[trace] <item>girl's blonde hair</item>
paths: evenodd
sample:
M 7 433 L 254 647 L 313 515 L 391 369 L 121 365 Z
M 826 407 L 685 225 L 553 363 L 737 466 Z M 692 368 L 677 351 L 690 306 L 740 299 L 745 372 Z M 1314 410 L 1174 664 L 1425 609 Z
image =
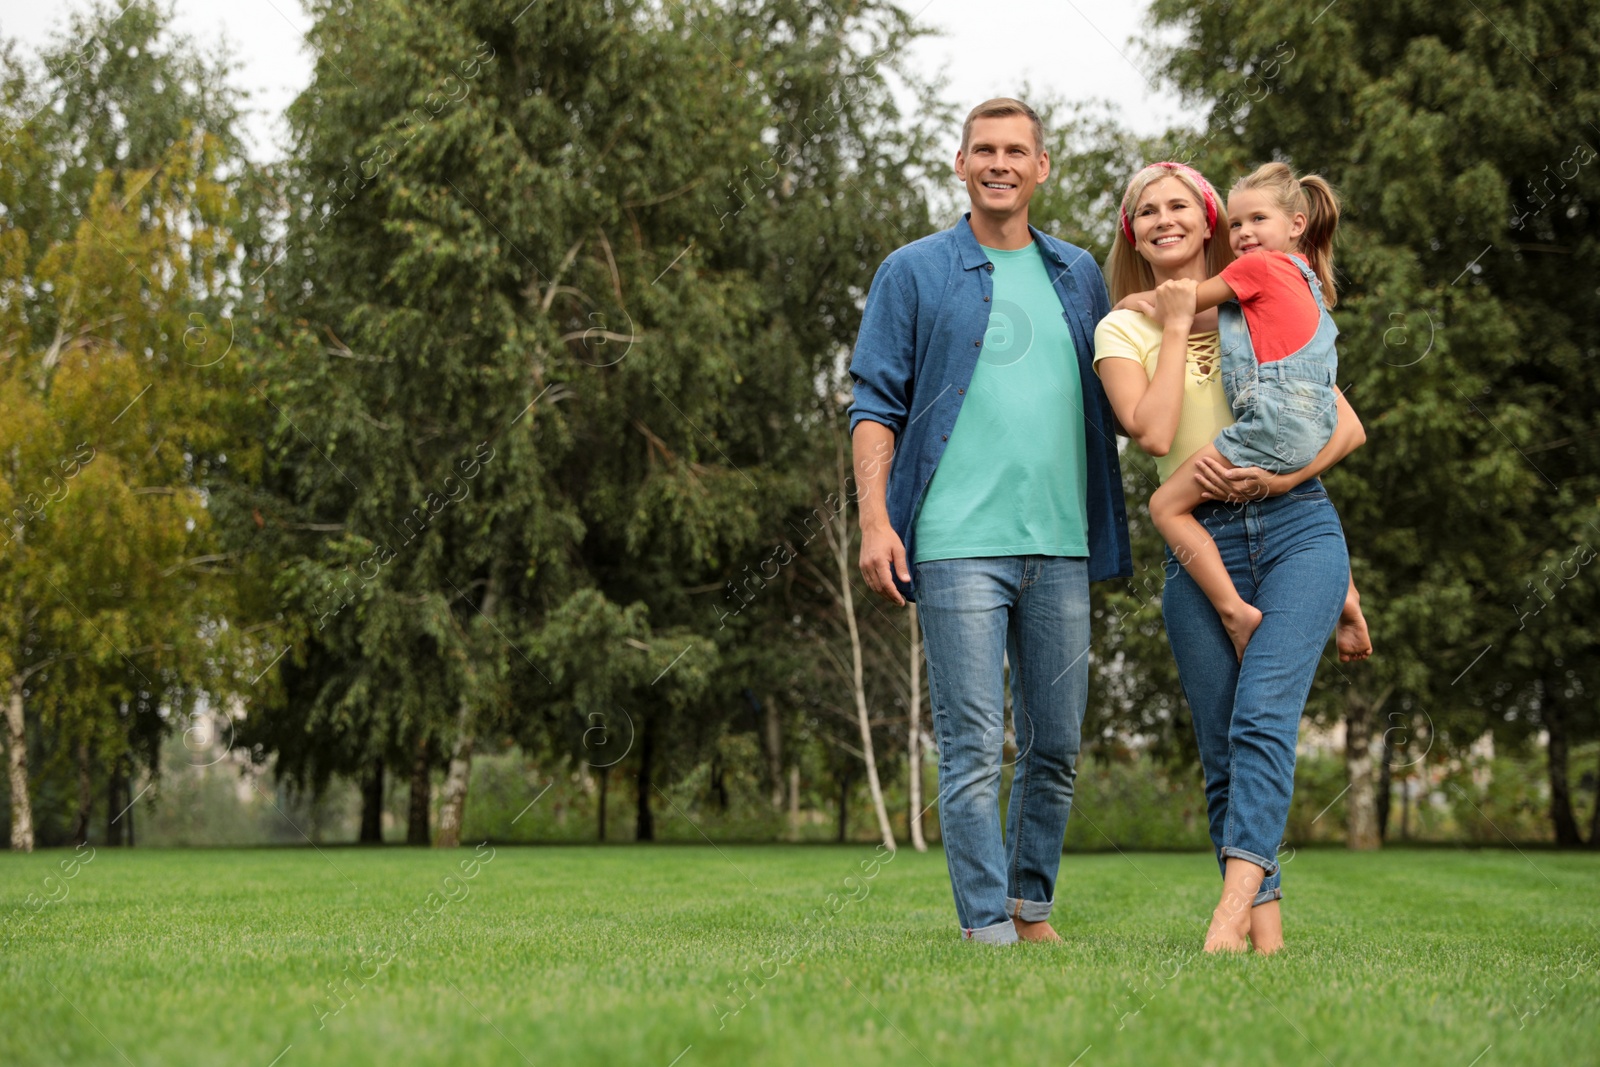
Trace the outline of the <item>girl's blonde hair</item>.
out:
M 1270 195 L 1279 209 L 1289 216 L 1300 213 L 1306 217 L 1306 228 L 1299 237 L 1297 250 L 1303 255 L 1320 282 L 1326 306 L 1331 310 L 1338 303 L 1334 275 L 1333 241 L 1340 214 L 1340 201 L 1334 188 L 1320 175 L 1311 174 L 1297 179 L 1285 162 L 1269 162 L 1234 183 L 1230 193 L 1246 190 L 1262 191 Z
M 1153 271 L 1149 264 L 1126 237 L 1121 225 L 1121 218 L 1131 219 L 1141 198 L 1150 185 L 1166 178 L 1175 178 L 1184 184 L 1194 196 L 1204 216 L 1208 193 L 1214 203 L 1217 199 L 1215 192 L 1197 171 L 1164 163 L 1153 163 L 1136 172 L 1122 197 L 1118 232 L 1114 239 L 1107 266 L 1110 297 L 1113 304 L 1132 293 L 1148 291 L 1156 287 Z M 1234 258 L 1229 242 L 1219 238 L 1218 228 L 1223 222 L 1219 211 L 1218 219 L 1212 226 L 1212 236 L 1205 243 L 1207 277 L 1215 276 Z M 1196 179 L 1207 184 L 1203 189 Z

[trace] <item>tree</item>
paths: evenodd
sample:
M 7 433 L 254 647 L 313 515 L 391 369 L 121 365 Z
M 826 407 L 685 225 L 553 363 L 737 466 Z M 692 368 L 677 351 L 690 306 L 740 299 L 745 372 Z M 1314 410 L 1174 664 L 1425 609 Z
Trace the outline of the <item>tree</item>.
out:
M 194 359 L 218 307 L 239 300 L 239 272 L 255 232 L 247 203 L 228 188 L 241 175 L 231 95 L 212 95 L 225 71 L 199 59 L 190 42 L 166 36 L 167 15 L 151 4 L 136 4 L 116 19 L 105 5 L 74 18 L 67 32 L 43 54 L 41 76 L 6 48 L 0 155 L 0 342 L 5 352 L 0 399 L 6 414 L 0 462 L 7 542 L 0 558 L 9 594 L 0 622 L 0 672 L 5 678 L 12 847 L 31 849 L 35 835 L 28 774 L 29 722 L 76 755 L 79 785 L 73 836 L 87 834 L 91 753 L 122 779 L 135 752 L 155 771 L 158 740 L 207 693 L 222 699 L 245 688 L 239 670 L 252 654 L 252 640 L 232 618 L 232 588 L 212 534 L 206 486 L 230 458 L 248 464 L 250 448 L 230 436 L 233 365 Z
M 1181 32 L 1182 41 L 1161 55 L 1166 75 L 1206 115 L 1208 135 L 1189 142 L 1215 176 L 1273 157 L 1325 174 L 1343 191 L 1347 210 L 1341 229 L 1340 376 L 1369 430 L 1369 444 L 1327 478 L 1340 509 L 1379 654 L 1368 664 L 1325 671 L 1316 700 L 1323 714 L 1342 714 L 1347 727 L 1349 845 L 1378 847 L 1376 746 L 1388 708 L 1410 702 L 1401 719 L 1424 710 L 1444 742 L 1463 745 L 1498 723 L 1490 714 L 1513 677 L 1541 664 L 1541 691 L 1554 695 L 1574 685 L 1559 664 L 1576 658 L 1592 630 L 1582 625 L 1518 652 L 1520 629 L 1535 605 L 1525 584 L 1587 542 L 1596 514 L 1595 378 L 1583 368 L 1600 344 L 1600 293 L 1571 281 L 1596 275 L 1596 132 L 1586 122 L 1600 96 L 1599 11 L 1586 4 L 1516 2 L 1497 8 L 1493 20 L 1476 8 L 1398 6 L 1363 0 L 1318 11 L 1275 0 L 1244 0 L 1228 5 L 1156 0 L 1156 20 Z M 1561 598 L 1564 608 L 1593 616 L 1593 586 Z
M 595 653 L 573 645 L 569 627 L 598 626 L 610 666 L 632 661 L 665 676 L 640 688 L 630 666 L 602 689 L 637 701 L 637 834 L 652 834 L 651 797 L 709 750 L 737 699 L 689 700 L 703 685 L 729 698 L 746 686 L 720 664 L 733 627 L 712 643 L 698 638 L 715 619 L 699 590 L 721 590 L 730 561 L 749 558 L 798 498 L 806 428 L 816 424 L 818 368 L 839 364 L 869 267 L 922 205 L 904 176 L 922 142 L 896 129 L 884 73 L 858 53 L 863 32 L 875 44 L 905 36 L 906 17 L 886 5 L 537 5 L 482 1 L 406 10 L 316 3 L 314 82 L 290 110 L 298 142 L 284 178 L 290 217 L 283 265 L 273 274 L 276 310 L 293 323 L 258 367 L 257 392 L 274 410 L 261 545 L 288 566 L 278 589 L 306 663 L 313 643 L 327 646 L 302 708 L 283 707 L 266 752 L 347 724 L 352 753 L 391 764 L 433 740 L 449 756 L 438 843 L 454 843 L 478 739 L 510 734 L 537 750 L 568 742 L 601 695 L 579 684 Z M 857 198 L 882 198 L 877 213 L 860 213 Z

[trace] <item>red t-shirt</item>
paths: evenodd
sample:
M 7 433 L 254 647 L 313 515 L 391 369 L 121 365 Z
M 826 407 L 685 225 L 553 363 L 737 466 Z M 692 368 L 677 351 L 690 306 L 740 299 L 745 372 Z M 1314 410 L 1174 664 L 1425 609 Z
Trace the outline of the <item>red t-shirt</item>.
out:
M 1288 253 L 1260 250 L 1239 257 L 1222 270 L 1220 277 L 1232 288 L 1239 300 L 1257 361 L 1263 363 L 1282 359 L 1303 348 L 1315 335 L 1320 319 L 1320 307 L 1308 284 Z

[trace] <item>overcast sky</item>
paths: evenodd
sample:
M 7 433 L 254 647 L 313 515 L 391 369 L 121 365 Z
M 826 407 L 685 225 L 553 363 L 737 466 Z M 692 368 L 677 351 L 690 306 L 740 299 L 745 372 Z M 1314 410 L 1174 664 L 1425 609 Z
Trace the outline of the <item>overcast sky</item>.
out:
M 1176 101 L 1169 93 L 1155 91 L 1139 68 L 1145 61 L 1129 38 L 1147 36 L 1145 0 L 992 0 L 978 5 L 966 0 L 932 0 L 920 9 L 919 20 L 939 30 L 942 36 L 921 41 L 911 54 L 926 75 L 946 75 L 949 99 L 964 108 L 991 96 L 1016 94 L 1024 82 L 1067 101 L 1101 98 L 1110 101 L 1125 125 L 1139 132 L 1157 132 L 1177 115 Z M 254 155 L 262 161 L 282 155 L 286 137 L 280 114 L 310 76 L 311 58 L 301 39 L 310 21 L 298 0 L 177 0 L 178 27 L 208 46 L 224 39 L 242 66 L 236 75 L 239 86 L 252 94 L 248 128 Z M 0 36 L 19 39 L 27 49 L 36 49 L 65 24 L 68 12 L 87 10 L 89 0 L 0 0 Z M 915 12 L 925 0 L 902 0 L 902 6 Z

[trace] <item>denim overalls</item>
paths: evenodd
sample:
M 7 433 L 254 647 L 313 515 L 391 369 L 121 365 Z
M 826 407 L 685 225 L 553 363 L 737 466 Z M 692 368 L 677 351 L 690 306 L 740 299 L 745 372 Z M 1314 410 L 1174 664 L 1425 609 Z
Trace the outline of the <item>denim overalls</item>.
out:
M 1274 473 L 1294 472 L 1308 464 L 1331 438 L 1338 416 L 1335 400 L 1337 357 L 1335 342 L 1338 330 L 1323 302 L 1320 284 L 1314 272 L 1298 257 L 1290 256 L 1309 286 L 1319 308 L 1319 323 L 1313 338 L 1298 351 L 1282 359 L 1263 363 L 1257 361 L 1243 313 L 1236 300 L 1219 305 L 1219 327 L 1224 390 L 1237 420 L 1214 439 L 1216 449 L 1235 466 L 1256 466 Z

